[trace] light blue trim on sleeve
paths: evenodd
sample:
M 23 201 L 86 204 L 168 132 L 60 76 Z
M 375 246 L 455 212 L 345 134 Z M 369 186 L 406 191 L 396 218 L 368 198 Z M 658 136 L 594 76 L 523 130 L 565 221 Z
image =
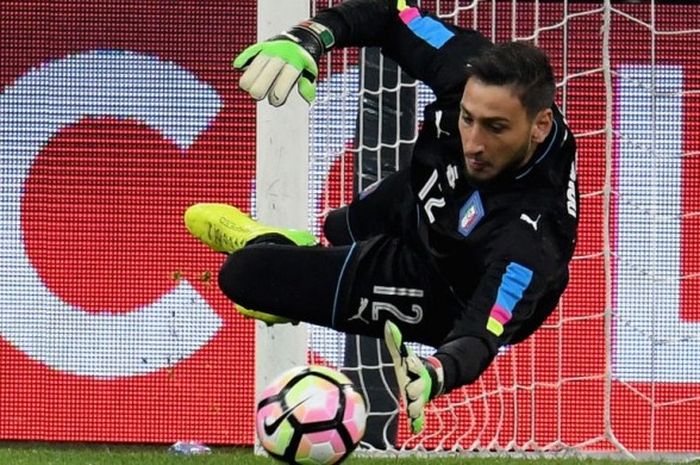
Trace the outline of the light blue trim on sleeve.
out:
M 533 276 L 533 271 L 517 263 L 511 262 L 507 267 L 497 294 L 496 303 L 505 309 L 512 313 L 517 304 L 522 298 L 524 292 L 530 284 Z
M 454 33 L 450 31 L 441 23 L 430 17 L 417 17 L 410 21 L 407 25 L 412 32 L 432 46 L 437 49 L 441 48 L 446 42 L 454 36 Z

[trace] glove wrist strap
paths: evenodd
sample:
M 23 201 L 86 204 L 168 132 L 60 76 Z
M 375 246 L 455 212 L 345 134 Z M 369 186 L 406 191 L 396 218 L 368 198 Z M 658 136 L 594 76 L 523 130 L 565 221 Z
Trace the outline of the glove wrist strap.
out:
M 318 62 L 321 56 L 333 47 L 335 43 L 334 37 L 330 29 L 323 25 L 310 20 L 307 20 L 275 37 L 270 40 L 282 39 L 291 40 L 299 45 L 304 49 Z
M 444 373 L 442 364 L 436 357 L 430 356 L 423 359 L 424 364 L 430 376 L 432 382 L 430 396 L 429 394 L 429 399 L 433 399 L 443 393 L 444 381 Z
M 268 40 L 274 40 L 283 39 L 295 42 L 309 53 L 317 63 L 322 55 L 330 50 L 335 44 L 334 36 L 331 30 L 322 24 L 309 20 L 307 20 Z
M 322 24 L 311 20 L 305 20 L 295 27 L 307 30 L 313 33 L 317 38 L 323 48 L 323 52 L 329 51 L 335 44 L 335 39 L 331 30 Z

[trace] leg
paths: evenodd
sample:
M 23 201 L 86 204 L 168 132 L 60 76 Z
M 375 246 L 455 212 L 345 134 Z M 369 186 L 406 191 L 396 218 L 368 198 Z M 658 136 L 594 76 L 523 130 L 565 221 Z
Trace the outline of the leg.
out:
M 311 323 L 349 333 L 382 338 L 384 321 L 391 319 L 398 324 L 408 339 L 435 346 L 440 342 L 451 328 L 453 316 L 448 306 L 440 303 L 445 300 L 443 294 L 450 291 L 428 276 L 427 267 L 419 255 L 413 254 L 400 239 L 382 236 L 369 240 L 356 243 L 351 246 L 329 247 L 299 247 L 292 245 L 262 243 L 250 244 L 229 256 L 220 270 L 219 279 L 220 289 L 233 301 L 245 307 L 287 318 Z
M 300 246 L 311 246 L 316 244 L 316 238 L 309 232 L 290 229 L 270 227 L 256 222 L 247 215 L 231 205 L 202 203 L 190 206 L 186 211 L 184 217 L 185 224 L 189 232 L 215 251 L 228 253 L 232 253 L 250 244 L 260 243 L 293 244 Z M 238 311 L 245 316 L 263 321 L 269 324 L 286 323 L 294 321 L 267 313 L 245 308 L 241 305 L 237 305 Z
M 315 238 L 309 233 L 265 226 L 254 221 L 234 207 L 220 204 L 197 204 L 187 209 L 184 222 L 191 233 L 213 249 L 231 253 L 219 273 L 220 288 L 234 301 L 257 311 L 323 325 L 346 332 L 382 338 L 384 321 L 394 320 L 408 339 L 436 346 L 449 331 L 455 318 L 452 292 L 440 278 L 421 248 L 409 243 L 400 235 L 381 235 L 346 246 L 326 248 L 305 246 L 315 243 Z M 408 189 L 405 178 L 408 172 L 403 171 L 391 176 L 349 208 L 351 224 L 354 211 L 366 235 L 372 228 L 374 219 L 391 217 L 401 219 L 403 224 L 384 224 L 380 228 L 400 232 L 416 222 L 416 211 L 412 198 L 404 196 L 391 205 L 389 194 Z M 390 209 L 390 213 L 381 217 L 381 206 Z M 425 317 L 426 309 L 430 315 L 430 322 Z
M 222 290 L 231 300 L 244 306 L 275 315 L 332 328 L 332 311 L 339 281 L 342 277 L 343 268 L 352 247 L 303 247 L 266 243 L 256 243 L 247 246 L 229 256 L 221 268 L 219 276 L 219 285 Z

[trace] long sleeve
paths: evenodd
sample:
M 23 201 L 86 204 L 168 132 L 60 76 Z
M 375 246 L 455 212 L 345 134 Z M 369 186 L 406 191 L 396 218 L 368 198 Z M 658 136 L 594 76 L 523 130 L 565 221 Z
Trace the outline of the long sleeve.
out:
M 479 53 L 482 49 L 491 45 L 490 41 L 474 30 L 461 28 L 443 21 L 435 16 L 416 7 L 414 1 L 380 0 L 349 0 L 339 5 L 321 12 L 313 19 L 330 28 L 335 37 L 336 47 L 365 46 L 381 47 L 382 53 L 395 61 L 411 76 L 427 84 L 439 96 L 449 93 L 459 92 L 464 84 L 465 67 L 471 57 Z
M 335 39 L 335 47 L 339 48 L 352 47 L 381 46 L 384 40 L 384 36 L 389 24 L 397 17 L 396 0 L 348 0 L 338 5 L 321 11 L 312 19 L 329 28 L 333 32 Z

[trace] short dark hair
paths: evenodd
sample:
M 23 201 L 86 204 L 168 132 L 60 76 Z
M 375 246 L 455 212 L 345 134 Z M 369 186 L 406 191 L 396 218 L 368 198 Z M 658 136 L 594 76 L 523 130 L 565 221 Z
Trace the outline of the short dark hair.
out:
M 534 118 L 538 111 L 552 106 L 556 89 L 556 85 L 552 68 L 546 53 L 534 45 L 524 42 L 515 41 L 496 44 L 471 60 L 467 66 L 467 80 L 473 77 L 487 85 L 512 86 L 530 118 Z

